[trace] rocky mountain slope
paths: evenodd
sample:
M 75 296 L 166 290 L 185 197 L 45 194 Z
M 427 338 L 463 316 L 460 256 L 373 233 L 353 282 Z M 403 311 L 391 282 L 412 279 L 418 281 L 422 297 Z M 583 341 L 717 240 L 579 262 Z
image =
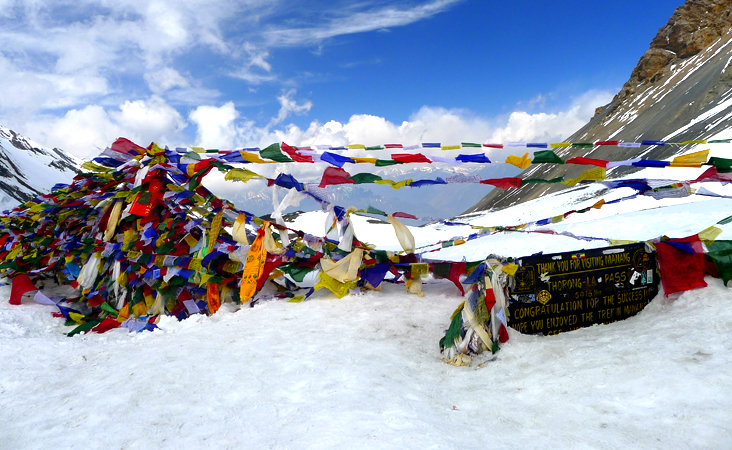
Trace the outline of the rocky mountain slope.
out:
M 58 183 L 69 183 L 76 174 L 79 166 L 79 161 L 62 150 L 55 148 L 51 149 L 43 147 L 29 139 L 7 128 L 0 126 L 0 210 L 14 207 L 18 204 L 31 199 L 36 196 L 50 191 L 53 186 Z
M 604 140 L 639 142 L 643 140 L 659 140 L 679 142 L 717 137 L 732 138 L 732 131 L 725 133 L 732 125 L 732 0 L 690 0 L 676 9 L 666 25 L 661 28 L 632 72 L 629 80 L 609 104 L 598 108 L 590 122 L 567 139 L 568 142 L 594 142 Z M 689 146 L 666 145 L 629 148 L 597 146 L 591 149 L 568 148 L 555 152 L 564 159 L 579 156 L 609 160 L 623 160 L 641 156 L 650 159 L 664 160 L 689 151 Z M 513 190 L 495 189 L 467 212 L 505 208 L 567 187 L 560 184 L 532 184 Z M 534 165 L 519 176 L 553 178 L 558 176 L 575 177 L 587 168 L 582 166 Z M 612 178 L 632 172 L 634 168 L 623 167 L 609 170 L 608 177 Z

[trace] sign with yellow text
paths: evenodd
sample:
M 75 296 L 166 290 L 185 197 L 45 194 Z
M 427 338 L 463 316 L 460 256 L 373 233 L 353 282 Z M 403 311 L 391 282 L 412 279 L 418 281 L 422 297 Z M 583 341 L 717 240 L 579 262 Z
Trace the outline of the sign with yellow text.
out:
M 510 326 L 521 333 L 549 335 L 602 323 L 609 323 L 632 316 L 644 308 L 657 295 L 659 278 L 657 274 L 655 253 L 647 253 L 644 242 L 622 246 L 573 252 L 525 257 L 519 260 L 520 267 L 514 277 L 513 288 L 509 289 Z

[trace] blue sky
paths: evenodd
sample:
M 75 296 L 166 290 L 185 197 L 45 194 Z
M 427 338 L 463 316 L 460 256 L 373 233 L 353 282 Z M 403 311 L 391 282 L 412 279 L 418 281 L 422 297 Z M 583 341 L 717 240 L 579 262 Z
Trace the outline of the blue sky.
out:
M 618 91 L 660 27 L 664 25 L 682 0 L 616 1 L 493 2 L 484 0 L 318 1 L 239 0 L 75 1 L 0 0 L 0 123 L 49 146 L 61 147 L 80 156 L 91 156 L 122 135 L 146 145 L 151 141 L 170 144 L 228 148 L 267 144 L 281 139 L 293 145 L 438 141 L 561 140 L 588 120 L 596 107 L 608 102 Z

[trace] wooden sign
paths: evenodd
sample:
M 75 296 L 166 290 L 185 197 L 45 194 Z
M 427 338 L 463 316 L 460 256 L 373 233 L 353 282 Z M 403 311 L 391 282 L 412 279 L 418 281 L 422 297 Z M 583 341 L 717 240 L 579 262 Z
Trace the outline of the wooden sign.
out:
M 657 274 L 655 253 L 646 251 L 644 242 L 622 246 L 573 252 L 525 257 L 518 260 L 520 267 L 514 277 L 513 287 L 509 289 L 509 326 L 523 333 L 549 335 L 602 323 L 609 323 L 635 315 L 657 295 L 659 278 Z

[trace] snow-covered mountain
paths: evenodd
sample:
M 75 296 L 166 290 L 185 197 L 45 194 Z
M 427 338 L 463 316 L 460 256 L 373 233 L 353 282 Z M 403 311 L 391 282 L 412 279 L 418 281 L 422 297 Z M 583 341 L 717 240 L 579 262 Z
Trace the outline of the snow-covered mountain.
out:
M 58 183 L 70 183 L 77 172 L 80 161 L 62 150 L 55 148 L 51 149 L 41 146 L 28 138 L 0 125 L 0 210 L 8 209 L 39 195 L 50 191 L 53 186 Z
M 661 28 L 632 72 L 629 80 L 609 104 L 598 108 L 590 122 L 568 138 L 567 142 L 592 142 L 610 140 L 637 142 L 644 140 L 659 140 L 675 142 L 716 138 L 720 139 L 732 138 L 732 130 L 726 134 L 726 130 L 732 126 L 732 0 L 690 0 L 678 7 L 666 25 Z M 590 149 L 579 148 L 558 150 L 557 154 L 564 159 L 579 156 L 608 160 L 624 160 L 641 156 L 648 159 L 664 160 L 689 151 L 691 146 L 676 146 L 667 145 L 636 148 L 625 148 L 610 146 L 596 146 Z M 495 210 L 536 198 L 544 194 L 564 189 L 564 185 L 530 184 L 514 190 L 494 190 L 468 211 Z M 525 171 L 521 177 L 553 178 L 562 175 L 569 178 L 578 176 L 587 167 L 575 166 L 534 165 Z M 638 169 L 625 167 L 608 170 L 608 178 L 621 176 Z

